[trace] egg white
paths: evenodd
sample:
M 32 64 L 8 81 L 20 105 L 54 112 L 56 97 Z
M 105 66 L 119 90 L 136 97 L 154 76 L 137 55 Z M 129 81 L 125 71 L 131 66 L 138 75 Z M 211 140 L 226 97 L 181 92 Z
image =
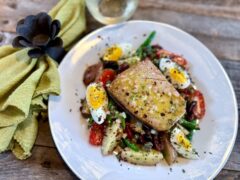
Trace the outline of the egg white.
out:
M 171 79 L 169 79 L 175 88 L 182 89 L 184 89 L 188 87 L 191 83 L 190 77 L 189 76 L 187 72 L 181 67 L 176 63 L 171 60 L 172 59 L 166 58 L 162 58 L 160 61 L 159 65 L 159 69 L 163 72 L 164 75 L 169 77 Z M 182 73 L 183 73 L 186 80 L 184 83 L 180 83 L 173 80 L 169 75 L 169 70 L 173 68 L 176 69 Z
M 104 60 L 107 61 L 111 60 L 116 61 L 130 57 L 134 52 L 133 49 L 132 44 L 126 43 L 118 43 L 120 44 L 115 44 L 106 49 L 106 50 L 103 57 Z M 116 48 L 121 50 L 121 54 L 119 57 L 119 53 L 115 54 L 117 52 L 115 51 L 108 51 L 113 48 L 114 49 Z M 114 58 L 115 59 L 110 59 L 109 60 L 109 56 L 113 56 Z M 106 58 L 107 56 L 108 58 Z
M 178 142 L 178 138 L 177 140 L 178 135 L 182 135 L 183 136 L 187 139 L 184 133 L 177 127 L 175 127 L 171 132 L 170 141 L 172 145 L 177 152 L 184 157 L 188 159 L 199 159 L 199 155 L 198 154 L 192 147 L 187 149 L 183 145 Z
M 96 110 L 92 109 L 90 109 L 93 120 L 98 124 L 102 124 L 105 120 L 107 115 L 104 109 L 102 107 Z
M 122 43 L 115 45 L 119 47 L 122 49 L 123 53 L 121 58 L 125 58 L 130 57 L 133 53 L 133 48 L 132 44 L 126 43 Z
M 102 124 L 105 120 L 107 115 L 106 110 L 105 110 L 108 103 L 107 98 L 100 107 L 96 109 L 96 108 L 91 107 L 91 102 L 90 104 L 88 97 L 87 99 L 87 103 L 90 110 L 90 112 L 94 121 L 98 124 Z M 87 87 L 86 96 L 87 98 L 88 96 L 87 92 L 88 93 L 89 93 L 88 89 L 92 86 L 94 87 L 101 86 L 101 85 L 96 83 L 92 83 Z M 99 87 L 102 89 L 100 90 L 105 92 L 105 89 L 103 87 Z

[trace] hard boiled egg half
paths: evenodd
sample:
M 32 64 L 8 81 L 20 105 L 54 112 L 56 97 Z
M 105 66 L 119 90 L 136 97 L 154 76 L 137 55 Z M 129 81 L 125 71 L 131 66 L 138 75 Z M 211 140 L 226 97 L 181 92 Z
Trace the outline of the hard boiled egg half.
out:
M 180 89 L 184 89 L 188 87 L 191 83 L 190 77 L 189 76 L 187 72 L 180 66 L 175 62 L 168 58 L 163 58 L 161 59 L 160 60 L 159 67 L 162 72 L 168 80 L 172 83 L 174 87 Z
M 198 159 L 199 157 L 197 152 L 192 148 L 192 144 L 191 143 L 186 137 L 184 133 L 177 127 L 175 127 L 171 132 L 170 141 L 175 150 L 181 155 L 186 158 L 191 159 Z
M 107 94 L 101 83 L 91 83 L 87 88 L 86 93 L 86 97 L 87 103 L 89 107 L 93 120 L 98 124 L 102 124 L 106 118 L 106 110 L 108 102 L 108 99 Z
M 117 61 L 123 58 L 129 57 L 133 52 L 133 49 L 131 44 L 125 43 L 119 43 L 121 44 L 117 44 L 110 46 L 112 47 L 107 48 L 107 49 L 104 54 L 103 59 L 105 61 Z

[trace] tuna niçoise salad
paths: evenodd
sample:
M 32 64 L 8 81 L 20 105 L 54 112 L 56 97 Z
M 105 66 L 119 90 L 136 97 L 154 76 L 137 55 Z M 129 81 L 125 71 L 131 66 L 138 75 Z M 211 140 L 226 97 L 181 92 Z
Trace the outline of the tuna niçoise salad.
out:
M 194 132 L 200 130 L 199 123 L 205 113 L 205 104 L 203 95 L 197 88 L 192 80 L 188 71 L 190 66 L 184 57 L 169 51 L 157 44 L 152 45 L 152 41 L 156 35 L 156 31 L 152 31 L 143 43 L 136 50 L 130 43 L 124 43 L 114 44 L 107 48 L 97 64 L 92 65 L 87 68 L 84 74 L 83 81 L 86 86 L 86 97 L 82 100 L 81 113 L 87 120 L 89 131 L 89 143 L 95 146 L 101 146 L 101 151 L 104 156 L 113 154 L 120 160 L 126 161 L 133 164 L 152 166 L 158 164 L 163 158 L 170 165 L 176 162 L 178 156 L 190 159 L 199 159 L 197 151 L 192 146 L 192 139 Z

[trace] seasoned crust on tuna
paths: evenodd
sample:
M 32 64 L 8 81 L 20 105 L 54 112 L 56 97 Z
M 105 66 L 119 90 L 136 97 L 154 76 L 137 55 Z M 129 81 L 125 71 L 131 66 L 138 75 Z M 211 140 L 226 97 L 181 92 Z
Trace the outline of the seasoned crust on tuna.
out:
M 117 76 L 115 80 L 111 83 L 108 89 L 109 94 L 134 117 L 147 124 L 159 131 L 164 131 L 168 130 L 184 115 L 185 111 L 186 102 L 180 95 L 178 92 L 167 80 L 157 67 L 149 60 L 145 60 L 140 62 L 121 73 Z

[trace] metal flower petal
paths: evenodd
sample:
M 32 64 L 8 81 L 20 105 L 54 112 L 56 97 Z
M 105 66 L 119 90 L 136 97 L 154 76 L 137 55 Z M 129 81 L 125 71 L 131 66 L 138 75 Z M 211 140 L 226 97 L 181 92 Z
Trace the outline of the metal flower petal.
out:
M 40 13 L 36 15 L 37 19 L 38 19 L 37 24 L 37 25 L 39 29 L 40 31 L 41 29 L 41 34 L 43 34 L 50 35 L 52 20 L 52 18 L 46 13 Z
M 30 47 L 34 49 L 29 50 L 28 55 L 33 58 L 38 58 L 46 54 L 48 55 L 57 61 L 59 61 L 61 57 L 62 58 L 65 53 L 65 51 L 62 46 L 63 46 L 63 43 L 61 38 L 56 36 L 59 34 L 61 27 L 60 21 L 56 20 L 51 21 L 53 20 L 52 19 L 47 13 L 43 12 L 34 16 L 34 15 L 27 16 L 25 19 L 21 19 L 17 24 L 16 32 L 20 35 L 14 39 L 12 43 L 13 46 L 19 48 Z
M 13 47 L 20 48 L 27 47 L 31 47 L 32 46 L 31 42 L 30 42 L 23 37 L 19 36 L 14 38 L 12 43 Z
M 17 26 L 18 27 L 20 25 L 24 24 L 24 19 L 22 19 L 18 21 Z
M 63 48 L 59 47 L 48 47 L 46 50 L 47 54 L 53 59 L 60 63 L 61 59 L 66 55 L 66 52 Z
M 49 35 L 48 37 L 46 34 L 37 34 L 37 35 L 33 37 L 32 42 L 33 45 L 36 46 L 47 46 L 50 41 Z
M 29 41 L 31 41 L 32 37 L 34 36 L 35 32 L 38 28 L 36 25 L 37 24 L 37 20 L 36 17 L 31 15 L 32 16 L 28 16 L 23 20 L 25 21 L 21 20 L 21 23 L 18 23 L 18 27 L 17 25 L 16 31 L 19 35 L 24 37 L 25 38 Z
M 60 31 L 61 27 L 61 25 L 60 21 L 56 20 L 54 20 L 51 25 L 51 35 L 50 36 L 52 39 L 56 37 Z
M 39 58 L 45 54 L 45 53 L 42 49 L 38 48 L 34 48 L 36 49 L 32 49 L 28 51 L 28 55 L 32 58 Z
M 63 46 L 63 42 L 61 38 L 58 37 L 56 38 L 49 43 L 48 46 L 49 47 L 62 47 Z

